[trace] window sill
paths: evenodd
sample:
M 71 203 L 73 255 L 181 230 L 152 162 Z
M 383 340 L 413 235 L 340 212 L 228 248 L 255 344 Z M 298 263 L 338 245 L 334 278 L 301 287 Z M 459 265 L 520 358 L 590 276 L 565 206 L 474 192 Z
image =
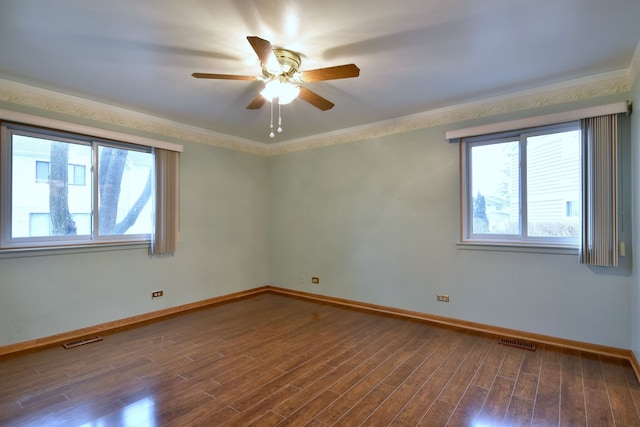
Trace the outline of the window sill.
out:
M 463 242 L 457 242 L 456 245 L 459 250 L 473 250 L 488 251 L 511 252 L 534 253 L 565 255 L 569 255 L 578 256 L 578 247 L 572 246 L 533 244 L 529 243 L 525 244 L 498 242 L 473 242 L 465 241 Z
M 115 251 L 128 250 L 145 249 L 149 249 L 149 241 L 136 241 L 134 242 L 102 243 L 103 244 L 81 245 L 55 246 L 49 247 L 36 247 L 14 248 L 0 249 L 0 259 L 31 257 L 58 255 L 66 255 L 84 253 Z

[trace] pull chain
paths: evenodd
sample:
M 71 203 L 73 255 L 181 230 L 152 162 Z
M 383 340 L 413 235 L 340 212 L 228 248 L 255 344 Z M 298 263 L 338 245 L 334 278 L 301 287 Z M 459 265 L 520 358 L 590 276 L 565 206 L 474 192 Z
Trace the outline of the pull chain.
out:
M 274 128 L 274 107 L 273 105 L 275 101 L 275 97 L 270 104 L 271 104 L 270 109 L 270 131 L 269 135 L 270 139 L 275 137 Z M 283 129 L 282 128 L 282 122 L 281 105 L 279 102 L 279 97 L 278 100 L 278 126 L 277 131 L 278 133 L 282 133 Z
M 270 135 L 269 133 L 270 138 L 274 138 L 275 135 L 273 131 L 274 124 L 273 123 L 273 102 L 271 102 L 271 110 L 270 127 Z

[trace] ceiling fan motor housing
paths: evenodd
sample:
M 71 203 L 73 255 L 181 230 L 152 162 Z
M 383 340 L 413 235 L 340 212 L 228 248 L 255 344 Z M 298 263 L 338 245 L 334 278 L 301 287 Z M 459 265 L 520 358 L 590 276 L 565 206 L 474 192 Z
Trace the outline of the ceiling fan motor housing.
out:
M 300 56 L 296 53 L 292 51 L 284 49 L 276 48 L 272 50 L 281 66 L 283 74 L 290 76 L 298 72 L 301 64 L 301 60 Z M 262 64 L 263 71 L 266 71 L 265 65 Z

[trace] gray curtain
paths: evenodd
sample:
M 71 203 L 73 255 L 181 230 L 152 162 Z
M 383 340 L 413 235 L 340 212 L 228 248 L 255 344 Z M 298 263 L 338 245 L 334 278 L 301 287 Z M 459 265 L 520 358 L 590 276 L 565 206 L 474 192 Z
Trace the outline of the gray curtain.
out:
M 618 222 L 617 218 L 618 204 L 618 164 L 617 143 L 618 137 L 617 114 L 581 119 L 583 158 L 582 213 L 583 217 L 582 226 L 582 236 L 580 248 L 580 262 L 584 264 L 618 267 Z
M 156 197 L 155 202 L 155 232 L 152 240 L 151 249 L 151 253 L 155 255 L 172 253 L 176 251 L 177 247 L 179 230 L 179 152 L 156 148 L 154 149 L 155 159 L 155 173 L 156 177 L 155 184 L 155 193 Z

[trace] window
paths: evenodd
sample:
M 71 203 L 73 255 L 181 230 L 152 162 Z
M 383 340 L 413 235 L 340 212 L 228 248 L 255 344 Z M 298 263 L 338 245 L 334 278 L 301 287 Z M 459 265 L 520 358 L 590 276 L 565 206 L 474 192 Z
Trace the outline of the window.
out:
M 36 160 L 36 183 L 49 183 L 50 166 L 50 162 L 46 161 L 42 161 Z
M 581 158 L 579 121 L 565 124 L 549 126 L 463 139 L 461 147 L 462 163 L 462 242 L 495 244 L 545 245 L 578 246 L 581 227 L 580 207 L 581 191 Z
M 153 213 L 153 155 L 152 148 L 16 125 L 2 125 L 0 177 L 0 249 L 23 247 L 42 247 L 78 244 L 110 243 L 128 241 L 148 241 L 154 228 Z
M 575 217 L 580 215 L 579 204 L 579 202 L 575 201 L 567 201 L 566 204 L 566 216 L 569 217 Z

